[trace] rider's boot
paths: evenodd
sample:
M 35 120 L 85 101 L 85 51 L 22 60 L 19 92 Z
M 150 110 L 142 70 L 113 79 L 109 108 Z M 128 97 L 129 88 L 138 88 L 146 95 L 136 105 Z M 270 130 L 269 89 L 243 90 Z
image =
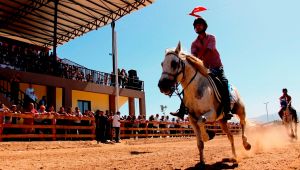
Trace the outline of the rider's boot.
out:
M 187 108 L 184 106 L 183 102 L 182 102 L 179 109 L 175 112 L 170 112 L 171 115 L 176 116 L 183 120 L 184 120 L 184 115 L 187 114 L 188 114 Z
M 231 110 L 231 106 L 229 92 L 228 87 L 226 90 L 225 88 L 224 96 L 223 105 L 224 109 L 223 110 L 224 114 L 224 118 L 222 119 L 226 120 L 230 120 L 233 116 L 230 112 Z

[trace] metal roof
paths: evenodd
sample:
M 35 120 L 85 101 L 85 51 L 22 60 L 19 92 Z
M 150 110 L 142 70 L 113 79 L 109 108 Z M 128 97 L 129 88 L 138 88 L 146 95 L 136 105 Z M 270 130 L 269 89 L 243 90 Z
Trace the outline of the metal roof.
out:
M 57 44 L 62 44 L 69 41 L 90 31 L 97 29 L 114 21 L 130 13 L 153 3 L 156 0 L 58 0 L 57 13 Z M 55 0 L 0 0 L 0 36 L 1 36 L 41 46 L 50 47 L 54 46 L 53 45 L 55 6 Z

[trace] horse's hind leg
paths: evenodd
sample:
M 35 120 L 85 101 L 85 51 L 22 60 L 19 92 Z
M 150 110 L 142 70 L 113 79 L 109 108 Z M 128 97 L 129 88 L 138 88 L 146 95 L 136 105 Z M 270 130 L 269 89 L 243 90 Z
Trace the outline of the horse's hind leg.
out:
M 294 121 L 295 127 L 295 139 L 298 139 L 297 135 L 298 137 L 297 132 L 297 119 L 295 123 Z
M 228 128 L 227 121 L 225 121 L 221 120 L 220 123 L 220 125 L 224 133 L 226 133 L 229 140 L 231 144 L 232 152 L 232 153 L 234 157 L 234 159 L 236 159 L 236 155 L 234 143 L 234 139 L 233 136 Z
M 295 139 L 297 139 L 297 125 L 298 121 L 297 114 L 296 111 L 293 116 L 293 121 L 295 128 L 294 126 L 295 132 Z
M 242 135 L 243 145 L 246 150 L 250 150 L 251 149 L 251 145 L 247 140 L 247 138 L 245 134 L 246 120 L 245 121 L 246 117 L 246 114 L 244 106 L 241 104 L 239 104 L 236 110 L 234 111 L 236 111 L 235 114 L 237 114 L 239 116 L 241 128 L 242 130 Z

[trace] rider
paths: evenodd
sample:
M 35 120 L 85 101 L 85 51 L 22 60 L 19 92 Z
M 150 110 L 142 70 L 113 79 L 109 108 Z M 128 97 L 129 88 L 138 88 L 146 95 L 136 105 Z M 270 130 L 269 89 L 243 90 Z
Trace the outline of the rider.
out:
M 219 52 L 216 48 L 216 43 L 215 36 L 210 34 L 206 34 L 206 30 L 208 26 L 207 23 L 203 18 L 199 17 L 199 18 L 195 19 L 193 24 L 195 32 L 199 35 L 198 36 L 194 41 L 191 46 L 191 53 L 198 58 L 202 60 L 204 64 L 209 70 L 212 75 L 220 79 L 223 85 L 224 89 L 224 97 L 222 100 L 222 105 L 224 106 L 224 110 L 223 110 L 225 117 L 225 119 L 229 120 L 232 116 L 233 115 L 229 114 L 230 110 L 230 102 L 228 86 L 228 81 L 224 74 L 223 66 L 221 61 Z M 182 102 L 178 111 L 174 113 L 170 113 L 171 115 L 180 117 L 180 118 L 184 117 L 184 114 L 187 114 L 187 110 Z
M 294 108 L 291 105 L 291 100 L 292 100 L 291 96 L 287 94 L 288 92 L 289 91 L 285 88 L 283 88 L 282 91 L 283 95 L 279 98 L 281 107 L 278 113 L 281 119 L 282 119 L 284 109 L 285 110 L 288 106 L 291 111 L 292 112 L 296 112 Z

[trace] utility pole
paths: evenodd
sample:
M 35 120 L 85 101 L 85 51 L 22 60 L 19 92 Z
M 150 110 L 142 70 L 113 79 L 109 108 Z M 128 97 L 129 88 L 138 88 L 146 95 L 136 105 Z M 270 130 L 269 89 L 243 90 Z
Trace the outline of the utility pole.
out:
M 160 105 L 161 111 L 163 115 L 165 115 L 165 111 L 167 107 L 166 105 Z
M 267 117 L 267 122 L 269 122 L 268 115 L 268 103 L 270 102 L 265 102 L 264 104 L 266 105 L 266 109 Z

